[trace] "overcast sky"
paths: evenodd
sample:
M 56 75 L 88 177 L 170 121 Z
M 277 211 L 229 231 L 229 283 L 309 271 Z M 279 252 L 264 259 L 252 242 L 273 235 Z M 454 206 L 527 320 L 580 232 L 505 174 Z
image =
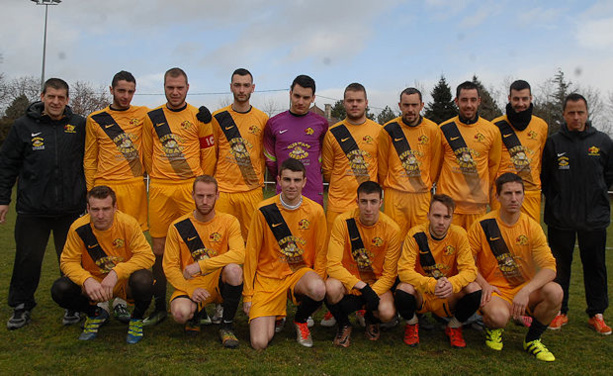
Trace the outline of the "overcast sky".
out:
M 613 1 L 586 1 L 438 0 L 416 1 L 377 0 L 329 1 L 316 0 L 302 1 L 238 0 L 234 1 L 156 0 L 63 0 L 61 4 L 49 7 L 46 77 L 58 76 L 72 82 L 79 80 L 107 86 L 116 71 L 124 69 L 132 72 L 137 78 L 137 96 L 133 103 L 154 107 L 164 102 L 162 82 L 163 74 L 170 67 L 179 66 L 188 73 L 190 84 L 189 102 L 195 105 L 205 104 L 214 110 L 229 101 L 229 76 L 235 68 L 245 67 L 253 73 L 257 92 L 252 96 L 255 106 L 263 107 L 272 102 L 281 110 L 287 109 L 288 87 L 297 74 L 309 74 L 317 81 L 318 107 L 341 98 L 344 87 L 353 81 L 366 85 L 371 108 L 375 113 L 387 105 L 397 111 L 398 93 L 406 87 L 415 85 L 429 92 L 443 73 L 453 88 L 476 73 L 486 87 L 501 91 L 513 79 L 523 78 L 532 83 L 534 94 L 538 95 L 537 86 L 561 68 L 572 83 L 598 88 L 605 95 L 613 90 Z M 2 0 L 3 20 L 0 24 L 0 71 L 10 78 L 28 75 L 40 77 L 45 7 L 28 0 Z

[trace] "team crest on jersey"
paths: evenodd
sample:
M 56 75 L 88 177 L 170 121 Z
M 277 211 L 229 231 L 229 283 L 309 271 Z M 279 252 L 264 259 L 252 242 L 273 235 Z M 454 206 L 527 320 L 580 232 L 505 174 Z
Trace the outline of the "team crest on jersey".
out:
M 289 157 L 300 160 L 306 158 L 310 155 L 309 154 L 307 150 L 310 149 L 311 146 L 305 143 L 301 142 L 295 142 L 291 144 L 290 144 L 287 148 L 291 150 L 289 154 Z
M 444 250 L 444 254 L 448 256 L 453 255 L 455 252 L 455 248 L 451 245 L 447 245 Z
M 477 165 L 473 158 L 473 154 L 479 154 L 473 150 L 466 147 L 462 147 L 454 151 L 460 168 L 463 173 L 476 173 L 477 171 L 476 167 Z
M 371 241 L 373 245 L 373 246 L 377 247 L 381 247 L 382 246 L 384 242 L 382 238 L 378 237 L 374 237 Z
M 193 124 L 190 121 L 186 120 L 181 123 L 181 127 L 185 130 L 187 130 L 191 128 Z
M 353 258 L 356 262 L 359 269 L 367 269 L 371 267 L 372 263 L 371 259 L 375 256 L 367 249 L 363 248 L 352 250 L 352 254 Z
M 306 129 L 305 128 L 305 133 L 308 135 L 312 135 L 314 134 L 314 130 L 310 127 Z
M 135 147 L 131 138 L 133 137 L 132 134 L 127 133 L 123 132 L 125 133 L 121 133 L 114 138 L 113 141 L 117 146 L 118 149 L 127 160 L 133 160 L 139 158 L 139 154 Z
M 70 124 L 66 124 L 64 127 L 64 131 L 65 133 L 69 133 L 73 134 L 76 133 L 76 128 L 75 126 Z
M 346 155 L 349 161 L 350 168 L 351 168 L 356 176 L 364 176 L 368 175 L 368 168 L 369 164 L 366 162 L 366 158 L 370 158 L 371 157 L 369 153 L 365 151 L 360 149 L 355 149 L 357 150 L 353 150 Z
M 218 233 L 218 232 L 214 232 L 209 235 L 209 240 L 212 242 L 217 242 L 221 241 L 221 234 Z
M 176 135 L 171 133 L 163 136 L 160 140 L 162 145 L 162 149 L 168 158 L 176 157 L 180 157 L 184 148 L 181 144 L 181 139 Z
M 299 245 L 305 246 L 306 242 L 304 239 L 292 235 L 284 238 L 279 241 L 280 251 L 282 255 L 282 259 L 289 264 L 293 264 L 301 262 L 304 251 Z
M 409 176 L 420 176 L 419 170 L 422 163 L 418 157 L 423 157 L 423 153 L 418 150 L 407 150 L 400 155 L 399 158 L 401 162 L 403 168 Z
M 367 143 L 368 144 L 372 144 L 374 142 L 373 138 L 369 135 L 367 135 L 363 137 L 363 141 Z
M 594 146 L 593 146 L 588 149 L 588 155 L 591 156 L 599 156 L 600 154 L 600 149 L 598 147 Z
M 529 131 L 527 135 L 530 139 L 534 140 L 538 137 L 538 133 L 533 130 Z
M 479 132 L 480 133 L 475 134 L 474 138 L 479 142 L 483 142 L 485 140 L 485 136 Z
M 428 143 L 429 139 L 426 135 L 422 135 L 418 137 L 418 143 L 424 145 Z
M 137 126 L 141 124 L 141 120 L 138 118 L 132 118 L 131 120 L 130 118 L 129 124 L 132 126 Z
M 103 274 L 107 274 L 118 264 L 124 261 L 123 257 L 110 255 L 112 256 L 106 256 L 101 258 L 97 260 L 95 260 L 95 264 L 100 268 L 100 272 Z
M 249 132 L 252 134 L 256 135 L 260 133 L 261 131 L 261 129 L 255 125 L 253 125 L 249 127 Z
M 516 239 L 516 244 L 519 245 L 523 246 L 528 244 L 528 240 L 527 236 L 522 234 L 523 235 L 519 235 Z
M 118 248 L 119 248 L 123 247 L 125 243 L 123 239 L 119 238 L 117 238 L 112 242 L 113 247 Z
M 310 226 L 310 221 L 307 220 L 307 219 L 304 219 L 300 220 L 298 225 L 301 230 L 308 230 L 308 229 Z
M 45 149 L 44 140 L 42 137 L 33 137 L 31 140 L 32 146 L 32 150 L 34 151 L 39 150 L 43 150 Z
M 211 257 L 210 250 L 205 247 L 206 248 L 201 248 L 196 250 L 192 252 L 191 253 L 192 258 L 197 262 L 203 260 L 208 259 Z

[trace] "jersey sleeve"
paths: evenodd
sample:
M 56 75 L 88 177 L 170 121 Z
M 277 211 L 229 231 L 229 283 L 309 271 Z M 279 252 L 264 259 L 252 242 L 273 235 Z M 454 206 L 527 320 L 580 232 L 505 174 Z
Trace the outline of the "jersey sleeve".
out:
M 163 268 L 167 279 L 174 288 L 178 290 L 185 291 L 191 297 L 196 287 L 187 281 L 183 275 L 183 272 L 181 262 L 181 238 L 175 226 L 171 225 L 168 232 L 166 240 L 163 258 Z
M 327 225 L 323 211 L 320 205 L 317 206 L 318 212 L 317 220 L 315 221 L 316 225 L 313 230 L 316 235 L 315 242 L 316 240 L 315 248 L 315 252 L 314 271 L 324 280 L 326 279 L 327 259 Z
M 84 158 L 83 163 L 87 189 L 89 192 L 94 186 L 94 180 L 97 172 L 99 152 L 96 131 L 96 124 L 90 116 L 86 121 L 86 136 Z
M 323 144 L 322 149 L 322 169 L 324 180 L 329 182 L 334 168 L 334 138 L 329 130 L 325 135 Z
M 137 221 L 132 219 L 129 224 L 126 224 L 128 233 L 132 235 L 129 242 L 129 248 L 132 253 L 132 255 L 128 261 L 119 263 L 113 268 L 118 276 L 119 280 L 121 280 L 129 278 L 131 274 L 140 269 L 149 269 L 155 263 L 155 257 L 150 246 L 145 237 Z
M 432 183 L 438 181 L 442 165 L 443 151 L 443 146 L 441 136 L 442 132 L 437 129 L 432 133 L 432 146 L 431 150 L 432 154 L 430 161 L 430 176 Z
M 401 248 L 400 231 L 393 231 L 393 234 L 390 234 L 388 247 L 387 249 L 383 267 L 383 272 L 380 278 L 373 284 L 372 289 L 379 295 L 381 295 L 389 290 L 393 285 L 397 276 L 398 261 L 400 256 Z
M 212 258 L 200 260 L 199 264 L 201 271 L 203 274 L 211 272 L 223 267 L 231 263 L 240 264 L 244 264 L 245 254 L 245 248 L 244 241 L 241 235 L 240 224 L 236 218 L 232 218 L 228 231 L 228 251 Z
M 262 213 L 257 208 L 252 219 L 245 248 L 244 276 L 243 295 L 243 302 L 250 302 L 253 296 L 255 275 L 263 241 L 264 234 L 264 230 L 263 226 L 264 220 Z
M 488 162 L 489 187 L 493 187 L 495 179 L 499 169 L 502 153 L 502 137 L 498 129 L 495 125 L 492 134 L 493 132 L 493 140 L 492 145 L 489 151 Z
M 152 172 L 153 152 L 153 125 L 148 115 L 144 119 L 143 123 L 142 136 L 142 154 L 143 162 L 146 172 L 150 177 Z
M 389 165 L 389 156 L 392 151 L 391 148 L 391 144 L 388 132 L 382 128 L 379 134 L 378 139 L 378 153 L 377 157 L 378 165 L 378 180 L 380 184 L 384 184 L 388 173 Z
M 277 160 L 275 148 L 276 139 L 275 138 L 270 119 L 269 119 L 264 129 L 263 141 L 264 149 L 265 160 L 266 166 L 270 174 L 271 178 L 275 179 L 278 173 L 277 168 Z
M 200 162 L 202 170 L 205 174 L 212 176 L 214 174 L 217 161 L 217 148 L 212 129 L 212 123 L 203 123 L 198 121 L 198 134 L 200 146 Z
M 85 245 L 77 233 L 74 223 L 69 230 L 63 250 L 60 257 L 60 269 L 69 279 L 80 286 L 89 278 L 93 278 L 92 274 L 83 268 L 81 260 L 82 258 L 82 253 L 85 249 Z
M 463 229 L 460 229 L 460 239 L 457 244 L 458 246 L 456 258 L 458 274 L 447 278 L 452 285 L 453 293 L 458 293 L 471 282 L 475 281 L 477 275 L 477 271 L 470 246 L 467 238 L 466 233 Z
M 422 275 L 416 271 L 417 255 L 419 251 L 419 247 L 413 235 L 413 231 L 410 231 L 404 241 L 400 257 L 398 263 L 398 276 L 401 282 L 408 283 L 421 292 L 434 293 L 434 289 L 436 285 L 436 280 L 435 278 Z
M 545 235 L 541 227 L 534 221 L 530 221 L 532 245 L 532 250 L 533 260 L 539 269 L 550 269 L 556 272 L 556 262 L 553 256 Z
M 342 264 L 343 257 L 347 235 L 347 228 L 343 217 L 339 216 L 335 220 L 331 231 L 327 255 L 327 272 L 330 277 L 338 280 L 343 284 L 347 291 L 351 291 L 353 288 L 360 280 L 349 272 Z

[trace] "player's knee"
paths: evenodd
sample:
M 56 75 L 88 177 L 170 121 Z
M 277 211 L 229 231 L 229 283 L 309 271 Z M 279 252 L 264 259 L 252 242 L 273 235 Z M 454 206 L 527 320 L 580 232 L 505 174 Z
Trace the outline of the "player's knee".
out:
M 253 349 L 258 350 L 263 350 L 267 348 L 269 342 L 267 338 L 264 337 L 266 336 L 253 336 L 252 334 L 251 339 L 251 345 Z
M 463 292 L 466 294 L 470 294 L 478 291 L 482 289 L 481 288 L 479 284 L 475 282 L 472 282 L 463 288 Z
M 75 292 L 74 286 L 77 286 L 67 277 L 61 277 L 54 282 L 52 286 L 51 291 L 52 298 L 58 305 L 62 306 L 66 305 L 67 301 L 71 299 Z
M 383 322 L 388 322 L 392 320 L 396 315 L 396 311 L 394 305 L 392 301 L 381 301 L 378 308 L 379 319 Z
M 400 290 L 405 292 L 406 293 L 411 295 L 416 296 L 417 292 L 414 287 L 410 284 L 406 283 L 401 283 L 397 286 L 396 290 Z
M 510 313 L 509 309 L 505 306 L 501 305 L 494 305 L 490 303 L 491 307 L 484 307 L 483 314 L 483 318 L 487 326 L 491 328 L 501 328 L 505 327 L 508 322 L 510 318 Z
M 558 283 L 554 282 L 550 282 L 543 286 L 542 291 L 544 299 L 550 304 L 556 306 L 560 306 L 563 299 L 563 291 L 561 287 Z
M 333 278 L 328 278 L 325 283 L 326 298 L 330 304 L 335 304 L 339 302 L 342 298 L 344 294 L 344 288 L 341 282 Z
M 153 288 L 153 275 L 151 271 L 146 269 L 140 269 L 131 274 L 128 281 L 129 286 L 132 293 L 137 300 L 137 296 L 142 296 L 152 294 Z
M 194 312 L 188 304 L 172 304 L 171 309 L 171 313 L 175 321 L 180 324 L 184 324 L 193 317 Z
M 163 256 L 164 252 L 165 242 L 165 238 L 152 238 L 152 250 L 155 256 Z
M 223 269 L 223 276 L 225 283 L 234 286 L 239 286 L 243 281 L 243 269 L 238 265 L 233 263 L 226 265 Z
M 312 299 L 316 301 L 321 301 L 325 298 L 326 292 L 326 286 L 324 282 L 320 279 L 317 279 L 312 281 L 309 285 L 309 291 L 307 295 Z

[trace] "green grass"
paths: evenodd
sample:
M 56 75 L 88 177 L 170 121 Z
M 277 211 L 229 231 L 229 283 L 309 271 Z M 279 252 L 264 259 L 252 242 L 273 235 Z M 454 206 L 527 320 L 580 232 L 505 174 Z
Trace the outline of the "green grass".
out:
M 403 330 L 401 326 L 382 333 L 381 339 L 376 344 L 366 340 L 362 328 L 354 328 L 351 347 L 347 349 L 336 348 L 331 344 L 335 330 L 316 325 L 312 332 L 315 342 L 314 348 L 308 349 L 297 345 L 292 325 L 287 325 L 282 333 L 276 335 L 269 348 L 263 352 L 256 352 L 249 347 L 247 320 L 242 311 L 237 314 L 237 335 L 242 342 L 237 350 L 224 350 L 217 339 L 217 326 L 204 327 L 198 338 L 185 337 L 182 327 L 169 319 L 156 327 L 145 329 L 145 338 L 138 345 L 126 345 L 125 340 L 127 326 L 114 320 L 100 330 L 99 337 L 93 341 L 84 343 L 77 340 L 80 330 L 77 326 L 64 327 L 60 324 L 63 312 L 51 299 L 49 291 L 51 284 L 60 275 L 54 251 L 49 246 L 45 257 L 40 285 L 36 295 L 38 306 L 34 309 L 31 324 L 17 331 L 7 331 L 4 326 L 12 311 L 6 304 L 14 254 L 13 230 L 15 214 L 11 208 L 8 223 L 0 227 L 0 243 L 3 247 L 0 257 L 0 312 L 0 371 L 2 375 L 26 374 L 67 375 L 94 374 L 142 375 L 241 374 L 269 375 L 302 374 L 308 375 L 467 374 L 591 374 L 610 374 L 612 364 L 613 336 L 601 337 L 588 328 L 580 263 L 577 251 L 573 268 L 570 307 L 570 323 L 558 332 L 547 331 L 542 339 L 558 359 L 552 364 L 539 362 L 523 352 L 521 345 L 526 329 L 509 324 L 504 335 L 504 350 L 498 354 L 484 347 L 482 333 L 472 330 L 464 331 L 468 347 L 461 350 L 451 350 L 441 330 L 421 331 L 421 345 L 417 348 L 409 348 L 402 343 Z M 609 270 L 613 270 L 613 254 L 608 252 L 607 261 Z M 613 324 L 613 316 L 607 312 L 604 317 Z M 315 318 L 320 319 L 323 312 L 318 312 Z

